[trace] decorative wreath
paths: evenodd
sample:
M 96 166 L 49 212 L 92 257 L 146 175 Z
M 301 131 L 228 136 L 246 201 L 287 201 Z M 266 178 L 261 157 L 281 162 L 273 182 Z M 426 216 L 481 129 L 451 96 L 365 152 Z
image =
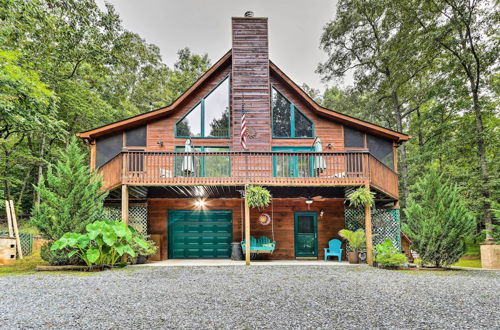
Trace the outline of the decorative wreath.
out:
M 255 129 L 251 127 L 249 127 L 247 131 L 247 135 L 249 139 L 255 139 L 257 135 L 257 133 Z
M 261 225 L 269 225 L 271 223 L 271 219 L 270 215 L 266 213 L 262 213 L 259 217 L 258 220 Z

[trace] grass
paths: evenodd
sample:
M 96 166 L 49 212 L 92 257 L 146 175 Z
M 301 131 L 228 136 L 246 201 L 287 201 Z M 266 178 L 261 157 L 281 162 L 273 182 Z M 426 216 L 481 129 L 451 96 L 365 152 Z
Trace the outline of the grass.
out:
M 38 228 L 31 224 L 28 220 L 25 220 L 20 222 L 18 228 L 20 233 L 22 233 L 36 235 L 40 234 Z M 5 223 L 1 224 L 0 225 L 0 231 L 8 231 L 8 225 Z
M 34 274 L 36 271 L 36 266 L 41 265 L 46 265 L 47 263 L 41 259 L 38 253 L 33 255 L 28 256 L 23 259 L 16 260 L 14 264 L 8 265 L 4 265 L 0 266 L 0 277 L 8 276 L 27 275 Z

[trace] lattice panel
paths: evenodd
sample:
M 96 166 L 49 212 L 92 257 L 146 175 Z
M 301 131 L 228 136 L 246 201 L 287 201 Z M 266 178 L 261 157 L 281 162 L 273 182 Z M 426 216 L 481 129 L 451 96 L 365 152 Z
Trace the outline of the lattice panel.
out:
M 21 248 L 24 256 L 30 255 L 32 253 L 33 243 L 33 235 L 31 234 L 20 233 L 19 235 L 20 235 Z M 0 231 L 0 236 L 8 235 L 9 233 L 6 231 Z
M 401 250 L 400 212 L 398 209 L 376 209 L 372 216 L 372 222 L 373 244 L 376 245 L 380 243 L 385 239 L 388 238 L 393 242 L 393 246 L 400 250 Z M 356 209 L 345 209 L 345 219 L 346 229 L 353 231 L 360 229 L 365 229 L 364 220 L 364 210 Z
M 129 225 L 133 227 L 138 231 L 145 235 L 147 234 L 147 206 L 129 206 Z M 105 217 L 111 220 L 121 221 L 121 208 L 113 206 L 104 206 L 105 213 Z

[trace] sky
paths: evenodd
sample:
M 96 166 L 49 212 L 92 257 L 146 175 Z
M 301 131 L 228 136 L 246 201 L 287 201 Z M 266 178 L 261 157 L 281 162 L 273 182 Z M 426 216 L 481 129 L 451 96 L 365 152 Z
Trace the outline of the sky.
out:
M 270 59 L 298 84 L 306 83 L 310 86 L 321 90 L 325 88 L 320 76 L 315 72 L 318 63 L 326 59 L 326 55 L 319 47 L 323 26 L 334 18 L 336 1 L 328 0 L 203 0 L 108 0 L 117 10 L 126 29 L 139 34 L 149 43 L 153 43 L 160 48 L 163 60 L 167 65 L 172 66 L 177 58 L 177 50 L 188 46 L 194 53 L 202 54 L 207 53 L 213 64 L 231 48 L 231 16 L 242 16 L 247 11 L 252 10 L 256 17 L 269 17 L 269 35 Z M 99 4 L 103 6 L 104 0 L 98 0 Z M 348 77 L 345 83 L 349 83 Z

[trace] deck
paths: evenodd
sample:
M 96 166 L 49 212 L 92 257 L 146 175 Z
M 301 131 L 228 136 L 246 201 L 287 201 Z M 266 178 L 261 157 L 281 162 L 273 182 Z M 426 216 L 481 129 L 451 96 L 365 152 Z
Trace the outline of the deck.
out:
M 124 151 L 98 169 L 102 175 L 105 189 L 112 189 L 122 184 L 142 186 L 197 186 L 201 185 L 214 186 L 234 186 L 248 184 L 254 184 L 270 186 L 358 186 L 368 183 L 381 192 L 393 198 L 398 199 L 398 174 L 367 152 L 211 152 L 164 152 Z

